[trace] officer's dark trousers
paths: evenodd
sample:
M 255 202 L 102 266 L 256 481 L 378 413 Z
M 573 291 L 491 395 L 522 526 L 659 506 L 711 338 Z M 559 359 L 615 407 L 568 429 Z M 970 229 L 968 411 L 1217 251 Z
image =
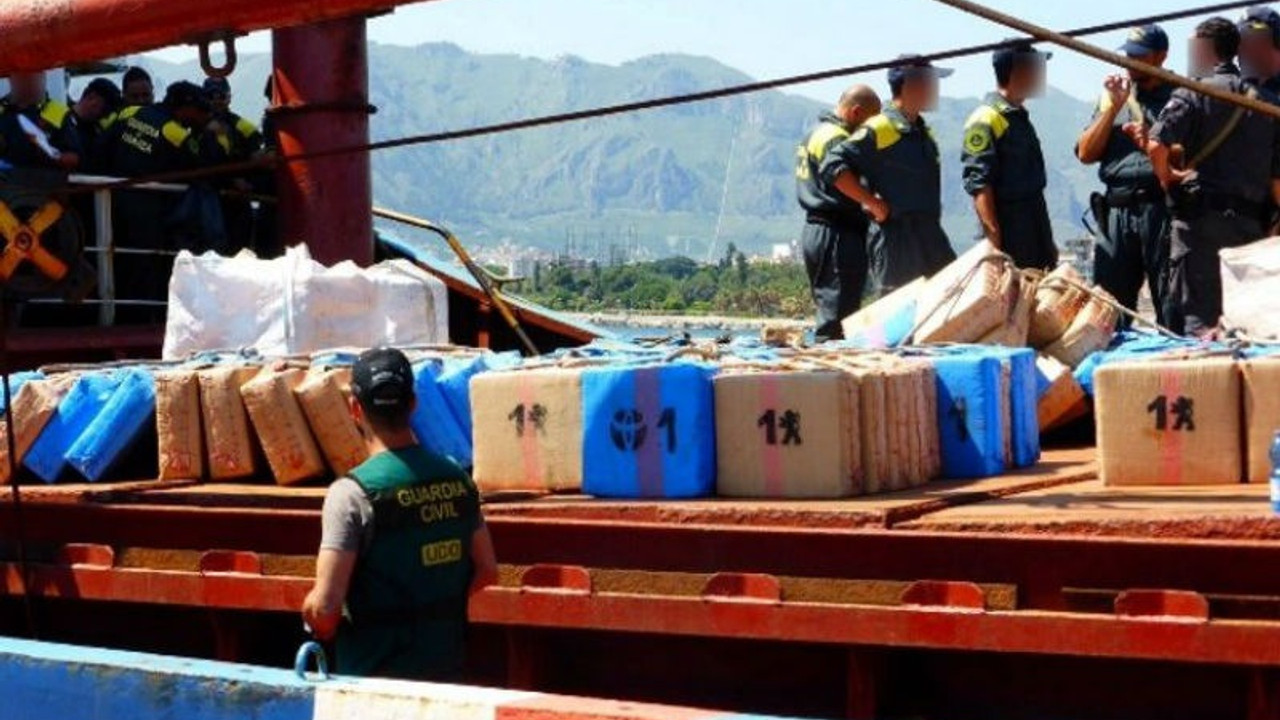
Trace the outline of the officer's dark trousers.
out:
M 1220 321 L 1223 303 L 1219 253 L 1222 249 L 1242 246 L 1261 239 L 1266 234 L 1260 218 L 1249 214 L 1208 209 L 1175 216 L 1172 225 L 1170 271 L 1171 315 L 1168 319 L 1169 327 L 1176 332 L 1195 335 L 1214 329 Z
M 126 190 L 116 193 L 113 209 L 116 247 L 122 249 L 163 250 L 168 248 L 166 225 L 175 203 L 173 196 L 164 193 Z M 117 299 L 130 300 L 162 301 L 167 299 L 168 284 L 173 265 L 173 258 L 147 254 L 117 253 L 115 257 L 115 295 Z M 129 324 L 159 322 L 164 320 L 165 314 L 162 308 L 151 306 L 123 305 L 116 310 L 118 322 Z
M 941 225 L 939 216 L 925 213 L 908 213 L 892 216 L 873 232 L 870 244 L 870 254 L 874 291 L 881 297 L 921 277 L 933 275 L 956 259 L 956 255 Z
M 1111 208 L 1104 237 L 1097 239 L 1094 262 L 1094 281 L 1126 307 L 1136 311 L 1140 292 L 1145 281 L 1150 289 L 1158 321 L 1165 325 L 1168 320 L 1170 233 L 1171 219 L 1164 201 L 1137 203 L 1130 206 Z
M 816 340 L 820 341 L 844 338 L 840 321 L 860 308 L 868 274 L 867 225 L 839 224 L 811 219 L 804 226 L 801 242 L 806 269 L 809 277 L 812 295 L 817 308 Z
M 1051 269 L 1057 265 L 1059 258 L 1058 250 L 1053 238 L 1053 234 L 1047 206 L 1042 193 L 1025 200 L 997 201 L 997 217 L 1000 224 L 1004 252 L 1013 258 L 1017 267 L 1025 269 Z

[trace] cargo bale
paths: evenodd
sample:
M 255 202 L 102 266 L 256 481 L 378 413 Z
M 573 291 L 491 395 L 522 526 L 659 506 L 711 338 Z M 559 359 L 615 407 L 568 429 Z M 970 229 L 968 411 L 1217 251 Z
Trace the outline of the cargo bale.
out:
M 475 457 L 474 477 L 482 492 L 529 491 L 535 492 L 581 491 L 583 476 L 582 370 L 578 368 L 548 368 L 485 373 L 471 379 L 471 405 L 474 428 Z
M 281 485 L 293 485 L 320 478 L 326 473 L 324 461 L 312 435 L 304 414 L 295 397 L 294 390 L 304 379 L 306 371 L 299 369 L 277 370 L 265 369 L 240 387 L 240 392 L 245 408 L 254 428 L 276 482 Z

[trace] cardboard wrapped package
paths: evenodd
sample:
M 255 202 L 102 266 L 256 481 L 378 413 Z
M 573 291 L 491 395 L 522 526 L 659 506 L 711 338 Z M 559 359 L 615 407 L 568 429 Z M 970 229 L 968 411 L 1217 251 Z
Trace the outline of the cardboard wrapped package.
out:
M 915 324 L 919 297 L 927 285 L 925 278 L 920 278 L 843 319 L 842 326 L 846 339 L 860 347 L 871 349 L 883 349 L 898 346 L 908 338 Z
M 929 280 L 919 297 L 916 317 L 918 328 L 913 339 L 918 343 L 974 343 L 1005 324 L 1018 300 L 1018 271 L 985 239 Z
M 1245 406 L 1247 481 L 1251 483 L 1265 483 L 1269 481 L 1272 468 L 1270 450 L 1276 434 L 1280 429 L 1280 357 L 1250 359 L 1242 364 Z
M 324 461 L 312 435 L 305 416 L 294 395 L 294 390 L 304 379 L 306 371 L 299 369 L 279 370 L 266 369 L 240 387 L 240 391 L 244 406 L 260 441 L 269 466 L 278 484 L 293 485 L 322 477 L 325 473 Z
M 1010 316 L 1006 322 L 979 340 L 977 344 L 988 345 L 999 345 L 1012 348 L 1027 347 L 1031 322 L 1035 306 L 1035 299 L 1038 283 L 1034 276 L 1023 273 L 1017 279 L 1017 296 Z
M 294 391 L 298 401 L 317 443 L 330 467 L 337 476 L 344 476 L 368 458 L 368 451 L 365 442 L 350 413 L 348 401 L 351 373 L 349 368 L 336 369 L 312 369 Z
M 258 470 L 254 442 L 240 388 L 258 374 L 259 367 L 229 366 L 206 369 L 199 372 L 200 398 L 209 477 L 214 481 L 236 480 L 252 477 Z
M 205 476 L 205 467 L 198 376 L 194 370 L 159 372 L 155 375 L 156 415 L 159 457 L 158 474 L 159 480 L 199 480 Z
M 582 369 L 546 367 L 537 369 L 484 373 L 471 379 L 471 403 L 474 432 L 474 477 L 482 492 L 509 491 L 553 492 L 581 490 L 583 478 L 583 430 Z
M 714 380 L 718 469 L 717 494 L 725 497 L 806 499 L 850 497 L 861 493 L 862 487 L 858 383 L 850 374 L 832 371 L 797 372 L 780 369 L 764 371 L 728 371 Z
M 56 411 L 60 402 L 77 380 L 69 374 L 48 379 L 35 379 L 24 383 L 13 398 L 12 416 L 14 427 L 14 465 L 21 464 L 25 456 Z M 7 442 L 0 442 L 0 484 L 7 484 L 11 481 Z M 7 432 L 4 418 L 0 416 L 0 432 Z
M 1234 360 L 1204 357 L 1191 359 L 1167 359 L 1105 365 L 1095 374 L 1098 451 L 1102 481 L 1110 486 L 1239 484 L 1244 470 L 1241 448 L 1241 374 Z

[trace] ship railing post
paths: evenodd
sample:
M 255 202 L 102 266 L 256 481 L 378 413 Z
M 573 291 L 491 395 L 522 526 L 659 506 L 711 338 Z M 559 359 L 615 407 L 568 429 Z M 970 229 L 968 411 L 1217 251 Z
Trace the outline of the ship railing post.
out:
M 882 674 L 881 667 L 883 659 L 878 653 L 866 647 L 852 646 L 848 653 L 847 692 L 846 717 L 849 720 L 876 720 L 878 707 L 878 683 Z
M 101 249 L 98 265 L 98 284 L 101 303 L 99 310 L 99 325 L 104 326 L 113 326 L 115 319 L 115 276 L 114 269 L 115 249 L 113 225 L 111 190 L 99 189 L 94 193 L 96 245 Z

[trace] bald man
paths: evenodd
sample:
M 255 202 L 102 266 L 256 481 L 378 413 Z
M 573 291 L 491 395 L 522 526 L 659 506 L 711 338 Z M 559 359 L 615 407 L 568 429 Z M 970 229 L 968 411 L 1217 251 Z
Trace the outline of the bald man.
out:
M 865 207 L 856 199 L 860 194 L 858 180 L 840 160 L 836 148 L 849 141 L 855 130 L 881 112 L 881 100 L 875 91 L 866 85 L 855 85 L 844 92 L 833 111 L 821 114 L 817 125 L 797 151 L 797 194 L 799 203 L 807 216 L 802 235 L 802 249 L 817 313 L 815 339 L 819 342 L 842 339 L 841 320 L 860 307 L 868 274 L 867 242 L 871 215 L 883 212 L 885 208 Z

